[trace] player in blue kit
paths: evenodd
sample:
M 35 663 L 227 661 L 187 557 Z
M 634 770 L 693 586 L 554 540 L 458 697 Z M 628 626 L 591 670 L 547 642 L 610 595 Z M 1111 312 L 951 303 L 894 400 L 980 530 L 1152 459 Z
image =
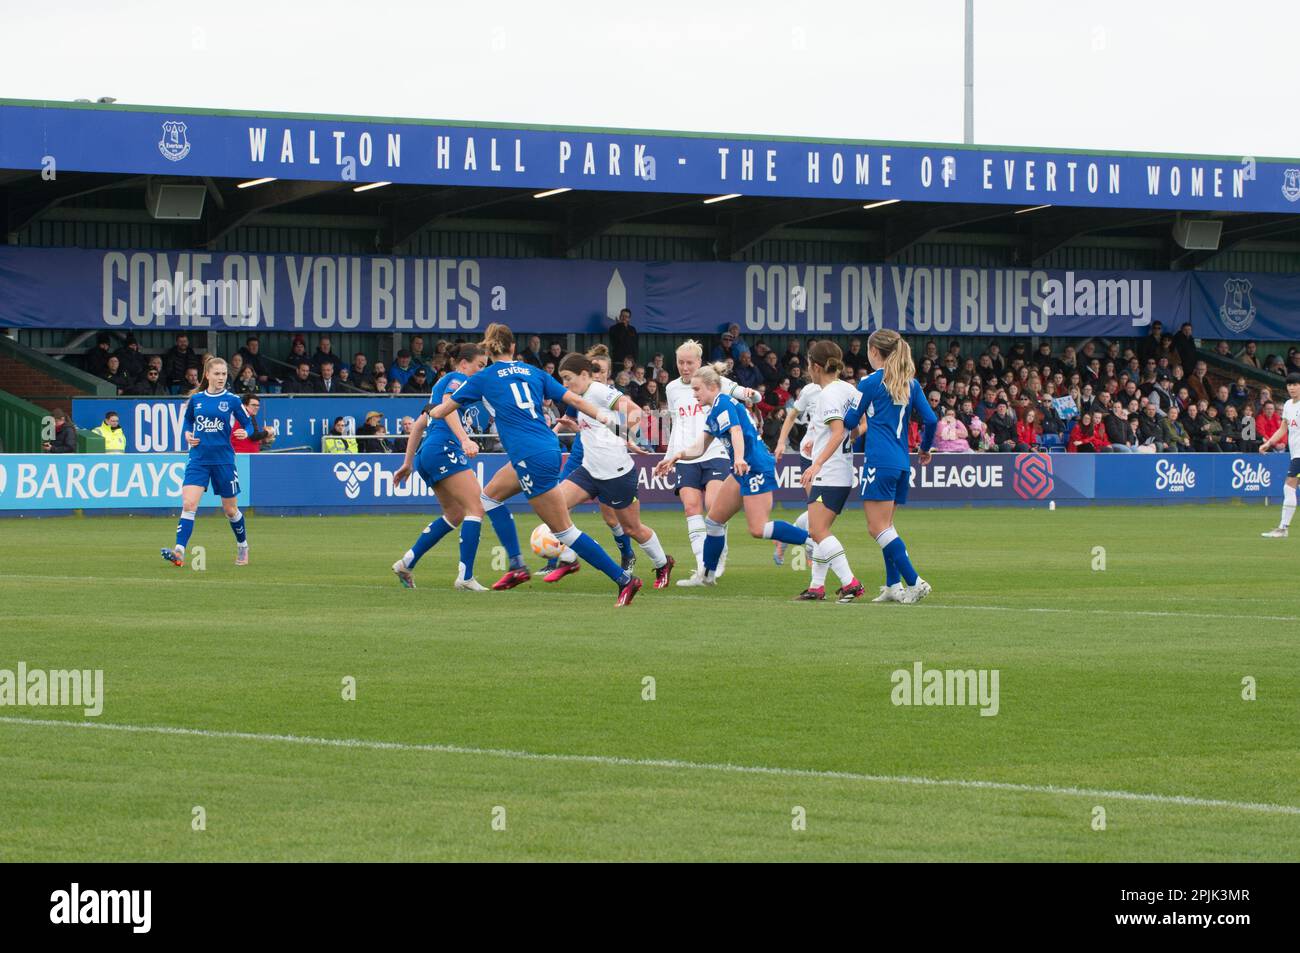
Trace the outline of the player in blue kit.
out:
M 721 374 L 724 364 L 702 366 L 692 375 L 691 384 L 699 404 L 711 407 L 706 417 L 704 433 L 691 445 L 667 455 L 656 467 L 656 475 L 663 477 L 682 459 L 695 459 L 704 453 L 716 438 L 725 447 L 731 462 L 731 473 L 710 506 L 705 519 L 704 568 L 678 584 L 688 586 L 716 586 L 718 564 L 725 544 L 725 525 L 743 507 L 748 529 L 754 538 L 779 540 L 801 546 L 807 539 L 807 532 L 787 522 L 769 520 L 776 480 L 774 458 L 760 440 L 748 412 L 742 403 L 722 392 L 725 379 Z
M 856 406 L 848 407 L 843 422 L 846 431 L 854 431 L 862 419 L 867 421 L 865 453 L 860 489 L 869 530 L 881 548 L 886 568 L 886 582 L 873 602 L 916 603 L 931 592 L 931 587 L 914 569 L 904 543 L 893 525 L 895 507 L 907 501 L 911 472 L 907 441 L 908 424 L 914 412 L 923 423 L 919 459 L 922 466 L 929 463 L 938 420 L 915 376 L 915 367 L 908 344 L 895 330 L 883 329 L 873 332 L 868 339 L 868 357 L 874 372 L 859 381 Z
M 442 510 L 442 516 L 428 524 L 413 545 L 391 568 L 405 588 L 415 588 L 413 572 L 419 560 L 444 537 L 459 527 L 459 563 L 455 590 L 480 592 L 488 590 L 474 579 L 474 564 L 479 543 L 484 512 L 481 500 L 482 489 L 470 465 L 470 459 L 478 453 L 478 446 L 465 431 L 458 413 L 435 421 L 429 416 L 448 394 L 454 394 L 463 383 L 487 365 L 486 352 L 479 344 L 463 344 L 455 349 L 452 359 L 455 369 L 440 378 L 432 390 L 429 403 L 411 429 L 403 464 L 394 475 L 395 484 L 402 485 L 414 470 L 433 489 Z
M 511 559 L 511 571 L 493 588 L 511 588 L 531 578 L 523 563 L 512 516 L 502 503 L 522 490 L 535 513 L 545 522 L 557 540 L 575 551 L 578 556 L 606 574 L 620 588 L 616 606 L 628 605 L 642 586 L 641 580 L 615 563 L 592 538 L 576 528 L 570 519 L 564 493 L 559 484 L 561 453 L 558 438 L 548 427 L 541 409 L 547 399 L 574 407 L 605 426 L 618 424 L 618 416 L 569 391 L 542 370 L 514 359 L 515 341 L 508 327 L 495 323 L 487 328 L 483 344 L 494 363 L 465 381 L 453 395 L 447 395 L 431 415 L 442 420 L 464 403 L 482 400 L 495 419 L 497 432 L 511 463 L 497 472 L 482 493 L 482 504 L 503 542 Z
M 200 386 L 191 394 L 186 406 L 183 431 L 190 450 L 182 487 L 182 511 L 177 524 L 175 546 L 161 549 L 161 558 L 181 568 L 201 497 L 210 486 L 221 499 L 223 511 L 229 521 L 237 543 L 236 565 L 248 565 L 248 544 L 244 517 L 237 504 L 239 483 L 231 437 L 242 439 L 255 427 L 238 397 L 225 389 L 228 372 L 227 362 L 218 357 L 209 357 L 205 362 Z M 232 431 L 232 418 L 238 425 Z

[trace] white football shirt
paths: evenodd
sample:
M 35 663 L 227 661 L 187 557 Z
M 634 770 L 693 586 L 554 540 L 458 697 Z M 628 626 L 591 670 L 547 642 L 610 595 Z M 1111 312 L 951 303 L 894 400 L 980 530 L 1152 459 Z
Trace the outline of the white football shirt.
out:
M 811 459 L 816 459 L 826 446 L 831 436 L 830 424 L 835 420 L 843 420 L 846 411 L 857 404 L 859 393 L 854 386 L 841 380 L 835 380 L 819 391 L 817 402 L 811 413 L 811 418 L 818 428 Z M 853 465 L 852 442 L 848 434 L 842 438 L 841 445 L 828 459 L 814 479 L 814 485 L 825 486 L 851 486 L 857 482 Z
M 582 413 L 578 413 L 579 435 L 583 443 L 582 467 L 595 479 L 611 479 L 626 473 L 632 468 L 633 463 L 624 439 L 597 420 Z M 608 385 L 593 381 L 583 395 L 589 401 L 602 408 L 614 410 L 622 397 L 621 392 Z
M 1288 437 L 1290 454 L 1292 459 L 1300 458 L 1300 402 L 1289 398 L 1283 407 L 1282 414 L 1283 421 L 1288 430 Z

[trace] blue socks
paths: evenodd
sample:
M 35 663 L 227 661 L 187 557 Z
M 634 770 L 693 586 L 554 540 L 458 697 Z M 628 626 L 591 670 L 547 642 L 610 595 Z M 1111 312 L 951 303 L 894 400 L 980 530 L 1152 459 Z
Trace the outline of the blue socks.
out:
M 466 580 L 473 578 L 474 570 L 474 564 L 481 533 L 481 518 L 473 516 L 466 516 L 462 522 L 460 528 L 459 579 Z
M 908 556 L 905 544 L 892 525 L 875 538 L 882 550 L 887 569 L 887 584 L 893 584 L 898 581 L 899 575 L 908 586 L 915 586 L 918 576 Z
M 176 545 L 182 549 L 186 548 L 193 531 L 196 513 L 188 511 L 183 511 L 180 515 L 177 526 L 176 533 Z
M 706 574 L 715 573 L 722 553 L 726 545 L 725 524 L 719 523 L 705 517 L 705 538 L 703 546 L 703 561 Z
M 611 559 L 593 538 L 571 525 L 568 529 L 556 534 L 556 539 L 571 549 L 582 559 L 605 574 L 621 588 L 631 578 L 631 574 L 622 570 L 620 566 Z
M 426 526 L 417 540 L 403 558 L 403 562 L 408 569 L 413 568 L 426 553 L 454 528 L 443 516 Z
M 633 551 L 632 540 L 621 525 L 616 524 L 611 529 L 620 553 L 623 558 L 629 558 L 633 556 Z
M 235 516 L 229 519 L 230 524 L 238 545 L 242 546 L 247 544 L 246 528 L 244 516 L 240 510 L 237 510 Z
M 509 509 L 500 502 L 481 494 L 481 502 L 495 532 L 506 551 L 511 569 L 526 568 L 521 552 L 515 520 Z
M 764 526 L 763 538 L 772 539 L 789 544 L 802 545 L 808 540 L 808 532 L 786 521 L 768 521 Z

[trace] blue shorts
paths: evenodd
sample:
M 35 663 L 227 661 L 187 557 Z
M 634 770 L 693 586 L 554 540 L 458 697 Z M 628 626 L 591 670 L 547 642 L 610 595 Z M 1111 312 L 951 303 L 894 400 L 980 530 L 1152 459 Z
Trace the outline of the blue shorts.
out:
M 583 455 L 571 449 L 565 458 L 565 462 L 560 474 L 560 481 L 567 479 L 572 474 L 581 467 L 583 460 Z M 577 448 L 579 438 L 575 436 L 574 447 Z
M 678 493 L 683 487 L 703 491 L 709 482 L 726 480 L 730 473 L 730 467 L 725 458 L 717 458 L 702 462 L 678 462 L 675 467 L 678 479 L 674 492 Z
M 853 486 L 837 486 L 829 485 L 823 486 L 814 484 L 807 493 L 808 503 L 819 502 L 837 515 L 842 512 Z
M 471 469 L 468 458 L 459 446 L 449 444 L 434 453 L 419 455 L 416 462 L 417 472 L 428 486 L 432 486 L 457 473 Z
M 1300 477 L 1300 458 L 1293 458 L 1290 462 L 1287 474 L 1288 478 L 1295 478 Z
M 906 504 L 910 486 L 910 470 L 902 470 L 863 466 L 860 488 L 860 498 L 865 501 L 892 501 L 899 505 Z
M 772 492 L 777 488 L 777 483 L 775 470 L 771 468 L 762 470 L 752 468 L 743 476 L 736 475 L 733 470 L 732 476 L 739 484 L 742 497 Z
M 200 486 L 206 491 L 210 485 L 215 494 L 223 499 L 236 497 L 239 493 L 239 480 L 236 466 L 232 464 L 204 464 L 191 461 L 187 463 L 183 481 L 183 486 Z
M 530 499 L 545 493 L 559 485 L 561 465 L 561 453 L 558 448 L 552 451 L 546 451 L 512 462 L 524 495 Z
M 585 467 L 580 466 L 565 478 L 587 493 L 589 497 L 595 497 L 603 504 L 617 510 L 626 508 L 636 501 L 637 483 L 637 472 L 634 467 L 626 473 L 611 479 L 599 479 L 592 477 Z

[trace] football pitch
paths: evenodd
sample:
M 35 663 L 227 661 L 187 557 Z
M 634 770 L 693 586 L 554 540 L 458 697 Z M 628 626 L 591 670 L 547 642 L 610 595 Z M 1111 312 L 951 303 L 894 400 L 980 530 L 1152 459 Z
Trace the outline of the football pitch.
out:
M 749 539 L 734 520 L 728 570 L 717 589 L 648 589 L 653 574 L 643 553 L 636 569 L 648 583 L 630 608 L 614 610 L 615 587 L 590 567 L 552 586 L 539 580 L 508 593 L 453 593 L 454 536 L 419 564 L 416 591 L 401 589 L 389 568 L 425 523 L 421 516 L 249 517 L 252 565 L 237 568 L 225 519 L 204 513 L 191 542 L 207 548 L 204 570 L 174 569 L 157 556 L 174 535 L 175 516 L 0 520 L 0 670 L 103 670 L 103 710 L 11 704 L 0 709 L 0 861 L 201 860 L 1030 860 L 1060 861 L 1293 860 L 1300 858 L 1300 541 L 1260 539 L 1276 521 L 1276 507 L 1206 506 L 905 510 L 897 524 L 934 595 L 917 606 L 792 602 L 808 574 L 772 564 L 772 544 Z M 883 563 L 859 510 L 848 510 L 836 528 L 857 573 L 875 594 Z M 681 512 L 645 513 L 683 569 L 692 562 Z M 967 672 L 986 692 L 957 705 L 961 676 L 932 685 L 928 670 Z M 490 585 L 493 536 L 486 524 L 477 578 Z M 594 515 L 578 522 L 611 550 L 609 533 Z M 518 515 L 524 541 L 537 519 Z

